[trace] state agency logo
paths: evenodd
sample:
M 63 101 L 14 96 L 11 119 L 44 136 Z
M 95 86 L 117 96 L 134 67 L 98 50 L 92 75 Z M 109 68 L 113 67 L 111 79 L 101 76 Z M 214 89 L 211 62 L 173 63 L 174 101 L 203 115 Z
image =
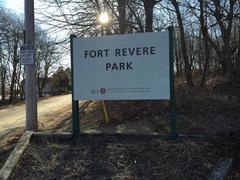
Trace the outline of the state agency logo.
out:
M 100 91 L 101 94 L 106 94 L 106 89 L 105 88 L 101 88 Z

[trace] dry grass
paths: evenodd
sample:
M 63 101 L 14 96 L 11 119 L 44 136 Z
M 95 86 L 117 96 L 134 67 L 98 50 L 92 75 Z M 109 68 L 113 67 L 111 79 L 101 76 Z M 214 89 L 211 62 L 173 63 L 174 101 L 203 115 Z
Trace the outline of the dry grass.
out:
M 24 132 L 24 129 L 22 128 L 18 128 L 11 130 L 0 139 L 0 169 L 3 166 L 9 155 L 14 148 L 16 144 L 21 137 Z
M 22 159 L 24 159 L 24 164 L 27 164 L 27 166 L 25 165 L 18 164 L 16 168 L 23 172 L 22 173 L 27 175 L 25 179 L 43 179 L 43 177 L 48 179 L 52 179 L 52 177 L 56 176 L 56 168 L 60 165 L 61 165 L 63 155 L 65 146 L 63 145 L 55 144 L 55 141 L 51 139 L 46 139 L 44 138 L 38 145 L 33 143 L 30 145 L 28 147 L 25 151 L 23 155 Z M 32 174 L 32 170 L 36 170 L 36 174 Z M 17 177 L 13 178 L 14 179 L 18 179 L 18 175 Z M 28 164 L 31 164 L 31 167 L 28 166 Z M 32 178 L 28 178 L 29 175 Z
M 56 142 L 48 141 L 43 141 L 37 143 L 32 143 L 26 151 L 20 163 L 14 172 L 12 179 L 61 179 L 97 179 L 114 178 L 147 179 L 151 178 L 158 179 L 206 179 L 210 173 L 218 157 L 212 144 L 202 140 L 189 140 L 173 142 L 157 138 L 141 136 L 102 136 L 87 135 L 81 137 L 75 144 L 70 143 L 60 144 Z

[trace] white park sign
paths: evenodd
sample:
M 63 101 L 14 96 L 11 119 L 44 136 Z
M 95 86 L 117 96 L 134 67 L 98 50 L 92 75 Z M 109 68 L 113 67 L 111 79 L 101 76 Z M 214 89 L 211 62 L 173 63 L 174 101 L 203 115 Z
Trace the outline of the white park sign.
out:
M 169 51 L 169 31 L 164 32 L 160 32 L 144 33 L 121 35 L 108 36 L 85 38 L 81 37 L 73 38 L 73 46 L 72 50 L 73 54 L 73 80 L 74 100 L 123 100 L 152 99 L 170 99 Z

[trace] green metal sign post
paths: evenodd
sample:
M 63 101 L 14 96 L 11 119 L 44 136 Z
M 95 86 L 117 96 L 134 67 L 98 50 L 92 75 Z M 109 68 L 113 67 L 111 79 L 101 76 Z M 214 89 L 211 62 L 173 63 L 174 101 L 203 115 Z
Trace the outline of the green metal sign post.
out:
M 175 90 L 174 72 L 174 64 L 173 47 L 173 36 L 174 30 L 173 26 L 169 26 L 171 27 L 168 27 L 169 35 L 169 60 L 170 80 L 170 103 L 169 101 L 170 109 L 170 117 L 171 135 L 172 139 L 174 139 L 174 141 L 177 137 L 176 126 L 176 107 Z
M 76 35 L 70 35 L 70 42 L 71 58 L 71 73 L 72 89 L 72 137 L 73 139 L 77 139 L 78 138 L 80 133 L 79 120 L 79 101 L 74 100 L 74 87 L 73 89 L 74 83 L 73 74 L 74 74 L 73 70 L 74 65 L 73 60 L 73 39 L 76 38 Z

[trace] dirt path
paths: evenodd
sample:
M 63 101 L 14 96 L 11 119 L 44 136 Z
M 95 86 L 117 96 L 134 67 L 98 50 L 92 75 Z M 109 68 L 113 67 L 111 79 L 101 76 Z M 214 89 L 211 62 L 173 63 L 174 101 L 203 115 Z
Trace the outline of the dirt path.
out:
M 22 105 L 13 105 L 0 109 L 0 138 L 11 131 L 18 127 L 24 127 L 25 125 L 25 104 L 20 104 Z M 64 108 L 69 108 L 71 104 L 71 95 L 62 95 L 60 96 L 50 97 L 46 99 L 38 101 L 38 119 L 41 120 L 41 118 L 45 117 L 51 114 L 55 113 L 55 114 L 59 112 L 64 110 Z

